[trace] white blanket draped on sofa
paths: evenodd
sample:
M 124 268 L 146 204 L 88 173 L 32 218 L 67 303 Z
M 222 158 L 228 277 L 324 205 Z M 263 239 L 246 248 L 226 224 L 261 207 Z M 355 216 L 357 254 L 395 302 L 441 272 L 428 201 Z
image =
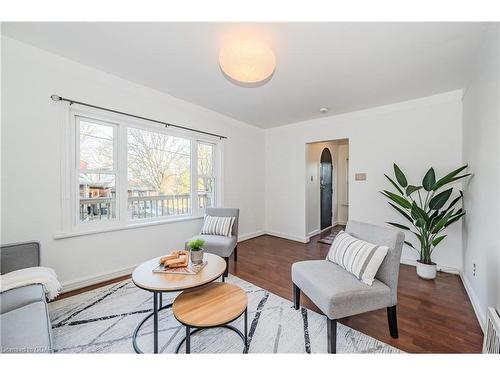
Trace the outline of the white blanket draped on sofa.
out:
M 53 269 L 45 267 L 31 267 L 13 271 L 0 276 L 0 288 L 2 293 L 8 290 L 33 284 L 41 284 L 43 287 L 49 300 L 55 298 L 59 293 L 61 286 Z

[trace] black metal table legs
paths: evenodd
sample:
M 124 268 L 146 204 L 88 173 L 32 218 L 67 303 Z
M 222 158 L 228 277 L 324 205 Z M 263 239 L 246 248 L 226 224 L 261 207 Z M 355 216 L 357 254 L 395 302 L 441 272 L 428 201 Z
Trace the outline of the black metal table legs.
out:
M 141 354 L 144 352 L 138 347 L 137 338 L 139 331 L 146 321 L 152 317 L 153 317 L 153 323 L 154 345 L 154 353 L 158 353 L 158 312 L 171 307 L 172 307 L 172 303 L 163 306 L 162 296 L 162 292 L 153 292 L 153 312 L 149 314 L 139 323 L 134 331 L 132 338 L 133 347 L 136 353 Z
M 190 330 L 190 326 L 186 326 L 186 339 L 185 337 L 186 345 L 186 354 L 190 354 L 190 338 L 191 334 Z
M 153 295 L 153 322 L 154 342 L 154 354 L 158 353 L 158 293 L 154 292 Z
M 243 341 L 244 345 L 243 353 L 248 353 L 248 320 L 247 307 L 243 313 L 244 317 L 244 334 L 236 328 L 230 325 L 225 324 L 225 325 L 216 326 L 199 328 L 192 327 L 190 326 L 186 326 L 186 335 L 184 339 L 179 343 L 176 349 L 176 353 L 178 353 L 184 341 L 186 345 L 185 353 L 190 355 L 191 351 L 191 335 L 195 333 L 206 329 L 215 328 L 224 328 L 229 329 L 237 333 Z M 192 331 L 191 328 L 196 328 Z
M 139 347 L 137 343 L 137 337 L 141 328 L 152 316 L 153 318 L 154 353 L 158 354 L 158 335 L 159 331 L 158 326 L 158 316 L 159 312 L 172 307 L 172 303 L 163 306 L 162 292 L 153 292 L 153 311 L 149 314 L 139 323 L 134 331 L 132 338 L 133 347 L 136 353 L 143 354 L 143 352 Z M 210 328 L 215 328 L 217 327 L 229 329 L 237 333 L 241 338 L 244 344 L 243 353 L 248 353 L 248 313 L 246 308 L 244 312 L 244 333 L 234 327 L 229 325 L 225 325 L 210 327 L 198 328 L 186 326 L 186 336 L 178 345 L 175 352 L 178 353 L 180 348 L 185 341 L 186 344 L 186 353 L 190 354 L 191 339 L 191 335 L 202 330 Z M 193 330 L 190 328 L 196 328 Z

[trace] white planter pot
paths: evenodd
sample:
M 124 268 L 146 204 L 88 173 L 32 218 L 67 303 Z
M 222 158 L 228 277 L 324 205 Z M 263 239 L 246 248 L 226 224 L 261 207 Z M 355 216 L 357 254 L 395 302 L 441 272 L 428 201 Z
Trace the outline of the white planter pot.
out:
M 190 253 L 191 263 L 196 265 L 199 264 L 203 263 L 204 251 L 203 249 L 196 251 L 192 251 L 191 249 Z
M 422 263 L 419 261 L 417 261 L 416 270 L 417 270 L 417 274 L 420 278 L 428 280 L 432 280 L 436 278 L 437 266 L 436 264 L 432 264 L 430 265 Z

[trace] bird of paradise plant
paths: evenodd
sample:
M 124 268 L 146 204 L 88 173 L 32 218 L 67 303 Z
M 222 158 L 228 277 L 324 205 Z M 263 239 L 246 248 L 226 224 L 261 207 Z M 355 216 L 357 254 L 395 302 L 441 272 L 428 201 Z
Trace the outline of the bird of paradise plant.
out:
M 420 243 L 419 249 L 410 242 L 404 242 L 419 253 L 421 263 L 430 265 L 434 264 L 431 258 L 433 252 L 437 245 L 448 236 L 442 233 L 446 228 L 464 216 L 466 211 L 455 206 L 463 199 L 463 192 L 460 190 L 458 195 L 445 207 L 453 192 L 453 187 L 440 191 L 446 186 L 470 175 L 470 173 L 459 175 L 468 165 L 463 166 L 451 172 L 437 180 L 434 169 L 430 168 L 423 178 L 421 185 L 410 185 L 405 175 L 398 165 L 394 164 L 395 181 L 387 175 L 384 175 L 396 189 L 397 193 L 386 190 L 380 192 L 389 199 L 389 204 L 411 223 L 412 228 L 402 224 L 391 222 L 387 223 L 398 228 L 409 231 L 415 235 Z

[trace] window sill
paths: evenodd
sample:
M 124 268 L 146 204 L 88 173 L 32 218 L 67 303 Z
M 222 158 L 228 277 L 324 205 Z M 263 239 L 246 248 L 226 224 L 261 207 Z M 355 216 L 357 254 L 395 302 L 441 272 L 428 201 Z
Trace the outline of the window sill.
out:
M 133 223 L 123 226 L 110 227 L 101 229 L 89 230 L 55 234 L 53 237 L 55 240 L 83 236 L 91 235 L 109 232 L 120 231 L 152 226 L 163 225 L 180 222 L 198 220 L 203 219 L 204 216 L 183 216 L 185 217 L 180 217 L 162 220 L 148 221 L 145 222 Z

